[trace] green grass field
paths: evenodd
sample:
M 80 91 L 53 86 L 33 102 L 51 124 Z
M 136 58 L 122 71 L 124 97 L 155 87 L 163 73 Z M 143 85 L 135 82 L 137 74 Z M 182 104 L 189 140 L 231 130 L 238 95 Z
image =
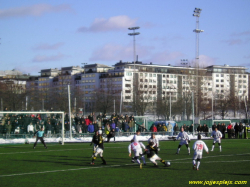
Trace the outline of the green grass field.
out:
M 207 154 L 204 152 L 201 162 L 200 171 L 192 170 L 192 162 L 193 152 L 191 149 L 191 155 L 187 155 L 187 148 L 183 145 L 179 155 L 175 155 L 179 141 L 161 141 L 159 156 L 164 159 L 171 162 L 171 167 L 164 167 L 160 162 L 158 168 L 153 167 L 153 164 L 147 160 L 147 165 L 140 169 L 138 164 L 133 164 L 128 156 L 128 142 L 105 143 L 104 157 L 107 161 L 107 165 L 101 165 L 101 159 L 98 157 L 94 165 L 90 165 L 92 151 L 92 147 L 87 143 L 72 143 L 63 145 L 57 144 L 48 144 L 48 149 L 44 149 L 42 144 L 38 143 L 36 149 L 32 149 L 33 144 L 0 145 L 0 187 L 13 186 L 24 187 L 35 186 L 51 186 L 55 187 L 64 186 L 104 186 L 108 187 L 113 186 L 149 186 L 153 187 L 164 186 L 203 186 L 196 184 L 190 184 L 190 181 L 228 181 L 247 181 L 248 184 L 244 184 L 238 185 L 234 184 L 229 186 L 249 186 L 250 182 L 250 144 L 249 140 L 243 139 L 222 139 L 222 152 L 220 152 L 217 143 L 214 151 Z M 210 150 L 212 145 L 212 140 L 205 140 Z M 193 139 L 190 144 L 193 145 L 194 141 Z M 221 184 L 220 186 L 227 186 L 226 184 Z

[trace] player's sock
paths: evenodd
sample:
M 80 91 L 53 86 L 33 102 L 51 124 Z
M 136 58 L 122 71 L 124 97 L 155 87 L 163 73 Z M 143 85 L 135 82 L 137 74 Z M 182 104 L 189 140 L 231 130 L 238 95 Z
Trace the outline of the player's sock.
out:
M 200 161 L 197 161 L 197 169 L 199 169 L 200 163 Z
M 93 157 L 91 162 L 94 163 L 94 162 L 96 158 L 97 157 Z
M 222 150 L 221 146 L 219 146 L 220 152 L 222 152 Z
M 136 161 L 139 165 L 140 164 L 140 160 L 138 159 L 136 159 Z
M 178 148 L 176 153 L 179 154 L 180 148 Z
M 142 158 L 144 164 L 146 164 L 145 158 L 142 154 L 141 158 Z
M 213 144 L 211 151 L 215 150 L 214 149 L 214 146 Z
M 194 159 L 193 161 L 193 165 L 196 165 L 196 161 Z
M 104 158 L 102 156 L 101 158 L 102 160 L 104 165 L 106 165 L 106 162 Z
M 166 165 L 165 162 L 165 160 L 161 159 L 160 162 L 164 164 L 165 165 Z
M 190 147 L 188 147 L 188 154 L 190 154 Z

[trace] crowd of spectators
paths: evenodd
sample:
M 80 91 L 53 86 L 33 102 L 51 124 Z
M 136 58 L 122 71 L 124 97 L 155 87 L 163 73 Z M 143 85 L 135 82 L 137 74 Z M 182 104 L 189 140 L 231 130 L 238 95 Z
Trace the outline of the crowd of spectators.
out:
M 49 138 L 53 134 L 61 133 L 62 127 L 63 122 L 65 131 L 67 137 L 70 133 L 70 119 L 68 114 L 65 114 L 64 119 L 64 123 L 62 120 L 62 116 L 58 114 L 41 114 L 33 115 L 35 114 L 28 115 L 20 114 L 16 115 L 12 114 L 7 114 L 2 117 L 0 127 L 0 134 L 34 134 L 35 131 L 37 131 L 43 127 L 46 134 Z M 111 131 L 118 132 L 122 131 L 125 132 L 133 132 L 138 129 L 144 132 L 145 128 L 144 125 L 138 125 L 136 129 L 135 123 L 135 119 L 133 115 L 129 116 L 130 115 L 118 115 L 114 113 L 108 119 L 106 114 L 99 113 L 97 116 L 95 113 L 91 113 L 86 116 L 77 114 L 75 115 L 71 115 L 71 125 L 72 123 L 71 129 L 73 133 L 92 133 L 100 129 L 105 130 L 111 132 Z

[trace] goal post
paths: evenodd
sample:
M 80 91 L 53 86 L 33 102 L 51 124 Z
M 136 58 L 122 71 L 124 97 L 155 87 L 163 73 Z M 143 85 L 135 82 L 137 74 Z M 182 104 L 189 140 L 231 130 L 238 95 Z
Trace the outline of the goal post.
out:
M 3 122 L 3 118 L 7 115 L 21 115 L 25 114 L 32 115 L 37 115 L 35 116 L 39 115 L 44 118 L 43 114 L 44 115 L 51 115 L 51 114 L 56 115 L 58 114 L 61 115 L 61 116 L 62 123 L 61 121 L 62 126 L 61 135 L 62 143 L 60 144 L 64 145 L 64 122 L 65 124 L 64 119 L 65 113 L 62 111 L 55 111 L 51 112 L 51 111 L 46 112 L 32 111 L 0 111 L 0 116 Z M 44 117 L 46 118 L 48 116 Z

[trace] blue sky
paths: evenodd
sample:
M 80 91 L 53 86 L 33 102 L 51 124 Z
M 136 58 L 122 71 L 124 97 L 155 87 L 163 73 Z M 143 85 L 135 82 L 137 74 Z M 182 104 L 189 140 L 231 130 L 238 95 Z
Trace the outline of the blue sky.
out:
M 0 0 L 0 71 L 16 69 L 32 75 L 38 75 L 41 69 L 56 68 L 81 65 L 82 62 L 90 64 L 97 63 L 109 65 L 113 65 L 120 60 L 133 62 L 133 37 L 128 35 L 128 27 L 139 26 L 140 35 L 136 36 L 136 51 L 140 61 L 146 63 L 180 65 L 182 59 L 187 59 L 191 65 L 195 56 L 196 35 L 193 31 L 196 27 L 196 18 L 192 16 L 195 7 L 202 9 L 199 21 L 199 26 L 204 32 L 199 34 L 199 50 L 201 66 L 217 65 L 245 66 L 250 69 L 250 0 L 156 0 L 152 1 L 146 0 L 69 0 L 13 0 L 9 1 Z

